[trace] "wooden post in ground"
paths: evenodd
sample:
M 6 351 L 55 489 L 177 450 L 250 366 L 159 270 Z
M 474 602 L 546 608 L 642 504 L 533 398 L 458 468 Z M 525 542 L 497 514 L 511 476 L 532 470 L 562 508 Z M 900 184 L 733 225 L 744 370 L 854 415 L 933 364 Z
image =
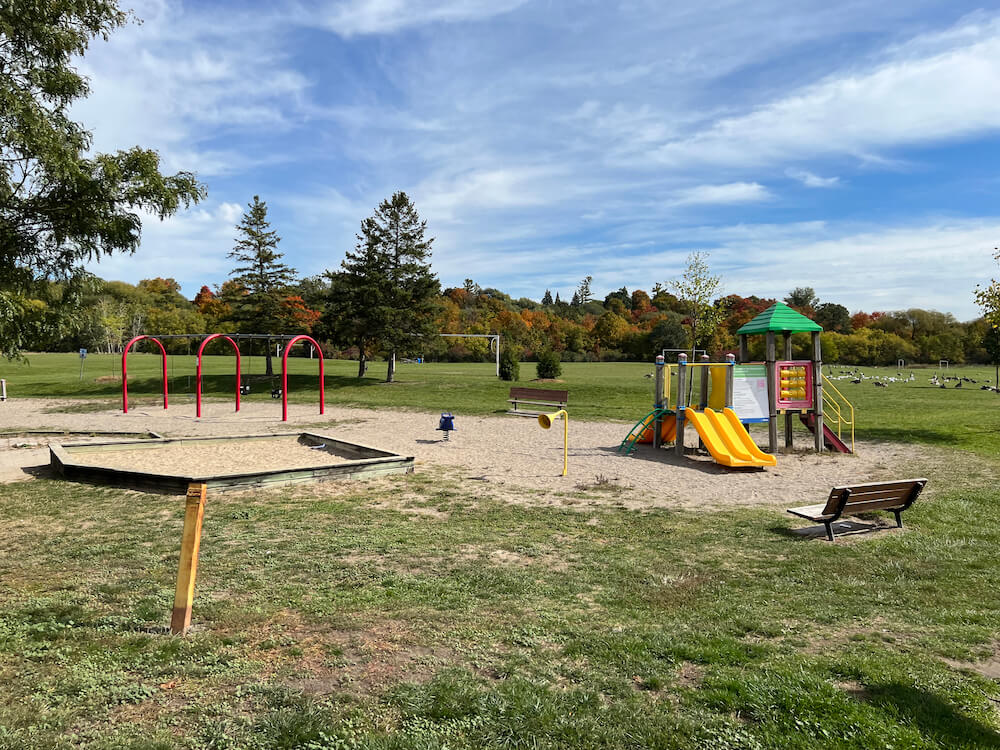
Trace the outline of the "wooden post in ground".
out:
M 189 484 L 186 497 L 185 516 L 176 590 L 171 620 L 171 633 L 177 635 L 184 634 L 190 626 L 203 518 L 207 492 L 207 484 Z
M 749 359 L 749 351 L 747 334 L 739 334 L 739 363 L 746 363 Z
M 785 438 L 785 447 L 788 451 L 793 448 L 793 416 L 791 412 L 786 409 L 784 422 Z M 792 347 L 791 334 L 783 331 L 784 355 L 785 360 L 792 360 Z
M 768 437 L 769 452 L 773 454 L 777 453 L 777 436 L 776 385 L 775 381 L 776 365 L 776 339 L 774 331 L 767 331 L 766 336 L 766 351 L 765 358 L 768 400 L 769 404 Z

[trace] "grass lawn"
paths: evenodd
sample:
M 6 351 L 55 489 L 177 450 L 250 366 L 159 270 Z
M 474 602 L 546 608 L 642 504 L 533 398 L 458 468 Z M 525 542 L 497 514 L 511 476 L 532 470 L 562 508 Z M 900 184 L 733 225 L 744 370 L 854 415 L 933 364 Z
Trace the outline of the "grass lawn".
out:
M 1000 685 L 973 670 L 977 658 L 997 659 L 1000 493 L 941 491 L 908 513 L 908 529 L 830 543 L 793 537 L 790 521 L 774 509 L 706 514 L 623 511 L 596 488 L 579 489 L 566 508 L 527 508 L 503 504 L 451 476 L 424 473 L 366 485 L 346 483 L 260 494 L 209 498 L 192 634 L 184 638 L 166 636 L 183 507 L 178 499 L 45 480 L 6 486 L 0 513 L 0 678 L 0 748 L 560 748 L 1000 748 Z
M 607 485 L 569 485 L 561 507 L 514 506 L 494 497 L 491 486 L 439 468 L 363 483 L 332 483 L 208 498 L 192 632 L 184 638 L 167 635 L 183 513 L 181 499 L 43 479 L 0 487 L 0 750 L 48 748 L 225 748 L 311 750 L 385 748 L 1000 748 L 1000 558 L 1000 492 L 997 488 L 1000 396 L 971 387 L 936 389 L 919 369 L 916 383 L 885 388 L 837 383 L 858 407 L 863 438 L 935 444 L 954 459 L 931 478 L 926 495 L 904 516 L 908 528 L 840 539 L 832 544 L 790 533 L 802 524 L 773 507 L 705 513 L 625 510 Z M 328 403 L 488 414 L 504 408 L 508 384 L 496 380 L 489 365 L 402 365 L 399 386 L 351 378 L 355 362 L 333 362 L 328 379 Z M 565 365 L 564 378 L 576 417 L 632 420 L 648 411 L 652 387 L 644 364 Z M 112 361 L 93 358 L 81 384 L 76 355 L 34 355 L 29 366 L 2 365 L 15 396 L 115 398 L 119 385 L 94 381 Z M 133 392 L 155 393 L 155 359 L 135 355 Z M 309 390 L 308 361 L 296 360 L 295 398 L 316 398 Z M 222 397 L 231 360 L 210 362 L 212 391 Z M 981 381 L 992 374 L 972 367 L 961 373 Z

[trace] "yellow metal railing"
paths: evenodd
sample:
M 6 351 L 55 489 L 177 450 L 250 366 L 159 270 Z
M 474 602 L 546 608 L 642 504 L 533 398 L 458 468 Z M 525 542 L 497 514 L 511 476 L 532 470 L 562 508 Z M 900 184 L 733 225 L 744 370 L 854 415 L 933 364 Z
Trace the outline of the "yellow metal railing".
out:
M 842 429 L 849 427 L 851 452 L 855 453 L 855 411 L 853 406 L 836 387 L 827 376 L 823 375 L 824 387 L 823 391 L 824 411 L 824 423 L 834 428 L 838 437 L 843 441 Z M 836 398 L 830 395 L 831 391 L 836 394 Z

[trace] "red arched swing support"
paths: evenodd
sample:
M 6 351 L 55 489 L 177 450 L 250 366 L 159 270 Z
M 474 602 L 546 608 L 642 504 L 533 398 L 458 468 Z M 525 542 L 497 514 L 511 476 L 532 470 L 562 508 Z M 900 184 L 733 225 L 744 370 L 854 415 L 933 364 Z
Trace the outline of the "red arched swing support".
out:
M 287 379 L 287 365 L 288 355 L 291 349 L 298 341 L 303 340 L 310 342 L 313 346 L 319 358 L 319 386 L 320 414 L 325 414 L 324 385 L 324 366 L 323 355 L 318 343 L 312 337 L 305 335 L 297 335 L 288 342 L 284 349 L 282 359 L 282 421 L 287 421 L 287 400 L 288 396 Z
M 129 353 L 133 345 L 142 340 L 148 339 L 156 343 L 161 352 L 162 358 L 163 400 L 163 408 L 168 409 L 168 387 L 167 364 L 167 355 L 164 346 L 159 340 L 154 337 L 145 335 L 140 335 L 130 340 L 123 349 L 122 358 L 122 387 L 123 413 L 128 413 L 127 358 Z
M 230 343 L 234 348 L 236 355 L 235 411 L 240 411 L 241 363 L 241 356 L 239 348 L 235 341 L 225 334 L 217 333 L 210 335 L 204 339 L 199 347 L 197 355 L 196 392 L 196 415 L 199 419 L 202 415 L 202 362 L 203 352 L 207 344 L 211 341 L 217 338 L 222 338 Z

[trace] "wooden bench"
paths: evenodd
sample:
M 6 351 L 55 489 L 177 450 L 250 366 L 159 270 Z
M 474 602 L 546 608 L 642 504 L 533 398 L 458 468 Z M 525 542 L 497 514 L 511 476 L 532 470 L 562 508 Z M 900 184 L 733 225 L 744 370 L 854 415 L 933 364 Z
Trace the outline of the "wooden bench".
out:
M 920 494 L 928 481 L 924 478 L 833 487 L 826 503 L 789 509 L 788 513 L 816 522 L 824 523 L 829 541 L 834 541 L 832 524 L 844 515 L 876 510 L 893 512 L 896 519 L 897 527 L 902 528 L 900 513 L 910 507 Z
M 568 400 L 568 390 L 552 390 L 512 387 L 510 391 L 508 402 L 513 404 L 513 408 L 508 410 L 507 414 L 535 417 L 540 414 L 566 408 Z M 548 407 L 543 411 L 535 411 L 522 409 L 520 405 L 526 405 L 537 407 Z

